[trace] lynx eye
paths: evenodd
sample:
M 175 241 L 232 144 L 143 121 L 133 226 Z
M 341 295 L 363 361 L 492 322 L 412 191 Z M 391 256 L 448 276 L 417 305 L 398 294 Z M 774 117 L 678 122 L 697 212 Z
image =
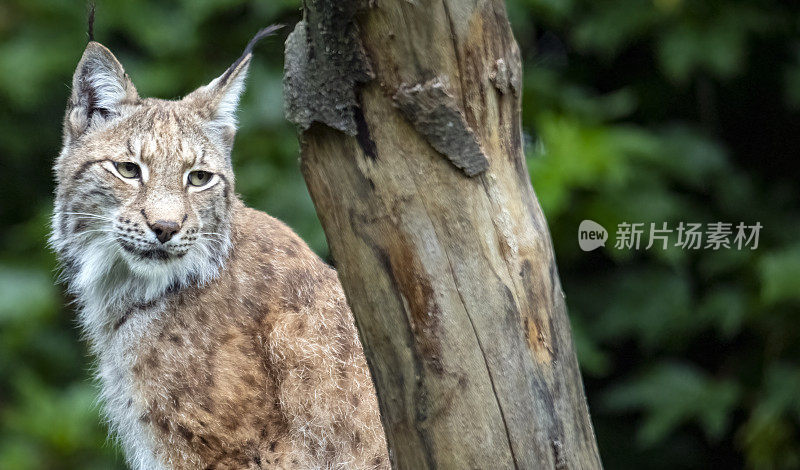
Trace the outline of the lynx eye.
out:
M 141 175 L 141 171 L 139 165 L 131 162 L 119 162 L 114 164 L 117 171 L 122 177 L 132 179 L 137 178 Z
M 188 174 L 188 183 L 192 186 L 200 187 L 206 184 L 210 181 L 213 174 L 206 171 L 199 171 L 193 171 Z

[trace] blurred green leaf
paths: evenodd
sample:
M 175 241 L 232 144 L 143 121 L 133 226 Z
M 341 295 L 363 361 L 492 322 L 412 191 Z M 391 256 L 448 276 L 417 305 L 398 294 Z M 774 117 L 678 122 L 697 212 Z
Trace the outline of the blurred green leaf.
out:
M 795 245 L 780 251 L 767 253 L 762 257 L 759 267 L 759 272 L 762 288 L 761 292 L 763 301 L 768 305 L 786 301 L 800 301 L 800 245 Z
M 693 367 L 683 364 L 671 364 L 667 363 L 658 366 L 629 382 L 611 387 L 604 397 L 604 406 L 616 411 L 640 411 L 644 413 L 643 423 L 638 433 L 639 442 L 647 447 L 663 439 L 680 425 L 692 422 L 700 425 L 708 438 L 718 441 L 727 430 L 730 423 L 730 415 L 735 407 L 741 391 L 737 383 L 727 380 L 715 380 L 708 377 Z
M 666 343 L 685 340 L 685 334 L 697 327 L 697 322 L 690 306 L 689 290 L 686 280 L 680 273 L 667 270 L 642 269 L 629 271 L 613 277 L 599 279 L 593 287 L 607 294 L 613 300 L 596 313 L 593 325 L 594 335 L 606 342 L 627 337 L 634 337 L 648 350 Z
M 724 287 L 718 287 L 714 290 L 708 293 L 701 303 L 698 308 L 698 316 L 715 325 L 718 329 L 725 337 L 730 338 L 734 335 L 739 332 L 746 317 L 748 307 L 748 300 L 746 294 L 739 288 L 726 286 Z
M 797 468 L 800 463 L 800 454 L 796 446 L 798 436 L 796 424 L 800 418 L 800 368 L 784 363 L 772 365 L 768 372 L 756 406 L 749 419 L 740 432 L 738 437 L 748 451 L 748 464 L 755 469 L 784 469 Z
M 610 358 L 601 348 L 597 341 L 591 334 L 590 328 L 584 324 L 583 320 L 576 318 L 571 322 L 572 332 L 577 354 L 583 373 L 594 376 L 603 376 L 607 374 L 611 368 Z

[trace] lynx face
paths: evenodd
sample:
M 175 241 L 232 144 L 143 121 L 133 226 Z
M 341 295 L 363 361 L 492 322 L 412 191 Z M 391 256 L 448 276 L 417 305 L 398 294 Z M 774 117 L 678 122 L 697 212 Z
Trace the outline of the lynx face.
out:
M 248 51 L 221 76 L 178 101 L 139 98 L 134 86 L 115 57 L 102 45 L 92 42 L 87 47 L 75 73 L 64 124 L 64 145 L 55 167 L 57 185 L 51 242 L 61 257 L 72 289 L 82 293 L 89 289 L 102 296 L 119 290 L 119 283 L 143 300 L 157 296 L 169 288 L 209 280 L 215 276 L 229 249 L 231 206 L 235 201 L 230 153 L 235 131 L 235 112 L 251 56 Z

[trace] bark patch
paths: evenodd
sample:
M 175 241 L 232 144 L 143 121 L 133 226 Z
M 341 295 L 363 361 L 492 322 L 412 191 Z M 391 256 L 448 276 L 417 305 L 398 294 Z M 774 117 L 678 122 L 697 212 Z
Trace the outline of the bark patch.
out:
M 365 51 L 360 41 L 358 28 L 353 19 L 356 13 L 367 6 L 365 1 L 329 2 L 318 0 L 308 0 L 303 21 L 299 22 L 287 39 L 285 49 L 284 96 L 284 111 L 287 119 L 306 130 L 315 120 L 355 137 L 358 133 L 354 111 L 358 105 L 356 97 L 356 86 L 370 81 L 374 76 Z
M 401 86 L 393 97 L 395 104 L 414 127 L 429 143 L 437 151 L 447 157 L 450 162 L 471 178 L 488 170 L 489 163 L 478 142 L 476 136 L 467 123 L 455 99 L 446 89 L 445 83 L 439 77 L 425 83 L 412 86 Z
M 489 80 L 501 94 L 506 94 L 510 91 L 517 95 L 521 86 L 521 80 L 520 73 L 521 65 L 518 57 L 512 57 L 511 62 L 507 63 L 505 59 L 501 58 L 496 60 L 489 74 Z

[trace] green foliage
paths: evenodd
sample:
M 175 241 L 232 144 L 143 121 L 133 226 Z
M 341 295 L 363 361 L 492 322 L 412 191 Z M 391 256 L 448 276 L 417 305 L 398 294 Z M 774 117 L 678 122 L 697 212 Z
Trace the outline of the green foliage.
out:
M 575 330 L 575 339 L 604 460 L 608 468 L 706 468 L 710 467 L 795 468 L 800 464 L 798 397 L 800 256 L 796 239 L 800 222 L 796 186 L 798 141 L 783 139 L 769 156 L 762 148 L 773 144 L 757 131 L 777 124 L 799 130 L 797 44 L 788 41 L 799 14 L 776 3 L 719 1 L 713 2 L 664 1 L 554 2 L 533 0 L 524 2 L 541 16 L 513 15 L 523 51 L 528 51 L 523 109 L 525 123 L 537 136 L 527 155 L 531 177 L 550 224 Z M 678 222 L 760 222 L 763 226 L 758 250 L 616 250 L 611 242 L 601 252 L 581 253 L 576 242 L 577 225 L 586 218 L 599 222 L 613 233 L 620 222 L 668 223 L 674 228 Z M 757 99 L 768 102 L 774 113 L 761 118 L 745 95 L 751 88 L 771 89 Z
M 797 178 L 800 152 L 800 7 L 786 2 L 746 0 L 507 0 L 507 8 L 524 56 L 523 118 L 531 178 L 551 228 L 594 423 L 606 468 L 720 468 L 787 469 L 800 467 L 800 258 Z M 4 175 L 0 202 L 0 469 L 121 468 L 122 462 L 99 417 L 89 372 L 91 364 L 74 323 L 74 312 L 54 280 L 58 271 L 46 243 L 52 188 L 50 167 L 59 148 L 60 124 L 71 75 L 86 41 L 84 3 L 64 0 L 11 0 L 0 4 L 0 166 Z M 257 28 L 273 22 L 295 23 L 300 1 L 184 0 L 170 2 L 107 0 L 98 4 L 96 37 L 115 50 L 143 96 L 179 97 L 223 72 Z M 285 220 L 325 256 L 325 240 L 297 166 L 298 146 L 294 129 L 283 120 L 281 97 L 282 37 L 258 46 L 240 116 L 242 124 L 234 151 L 238 190 L 247 203 Z M 668 223 L 673 227 L 680 222 L 759 222 L 764 226 L 758 250 L 614 250 L 613 234 L 619 222 Z M 606 248 L 586 254 L 578 249 L 576 227 L 586 218 L 608 227 L 612 237 Z
M 783 468 L 797 468 L 800 464 L 800 455 L 797 448 L 797 427 L 793 423 L 800 419 L 800 402 L 797 398 L 800 387 L 800 369 L 795 366 L 782 363 L 777 363 L 769 366 L 759 400 L 748 421 L 742 428 L 738 436 L 743 446 L 748 449 L 747 460 L 752 468 L 760 469 Z
M 637 436 L 642 444 L 648 446 L 662 441 L 679 426 L 687 422 L 696 421 L 710 440 L 718 441 L 728 431 L 733 410 L 741 394 L 738 385 L 732 381 L 715 380 L 692 368 L 682 364 L 660 363 L 652 371 L 636 376 L 628 382 L 611 387 L 601 405 L 612 412 L 623 412 L 633 410 L 642 410 L 645 415 L 642 426 Z
M 768 305 L 777 304 L 783 302 L 800 301 L 800 243 L 766 254 L 761 260 L 759 272 L 762 288 L 761 294 L 763 302 Z

